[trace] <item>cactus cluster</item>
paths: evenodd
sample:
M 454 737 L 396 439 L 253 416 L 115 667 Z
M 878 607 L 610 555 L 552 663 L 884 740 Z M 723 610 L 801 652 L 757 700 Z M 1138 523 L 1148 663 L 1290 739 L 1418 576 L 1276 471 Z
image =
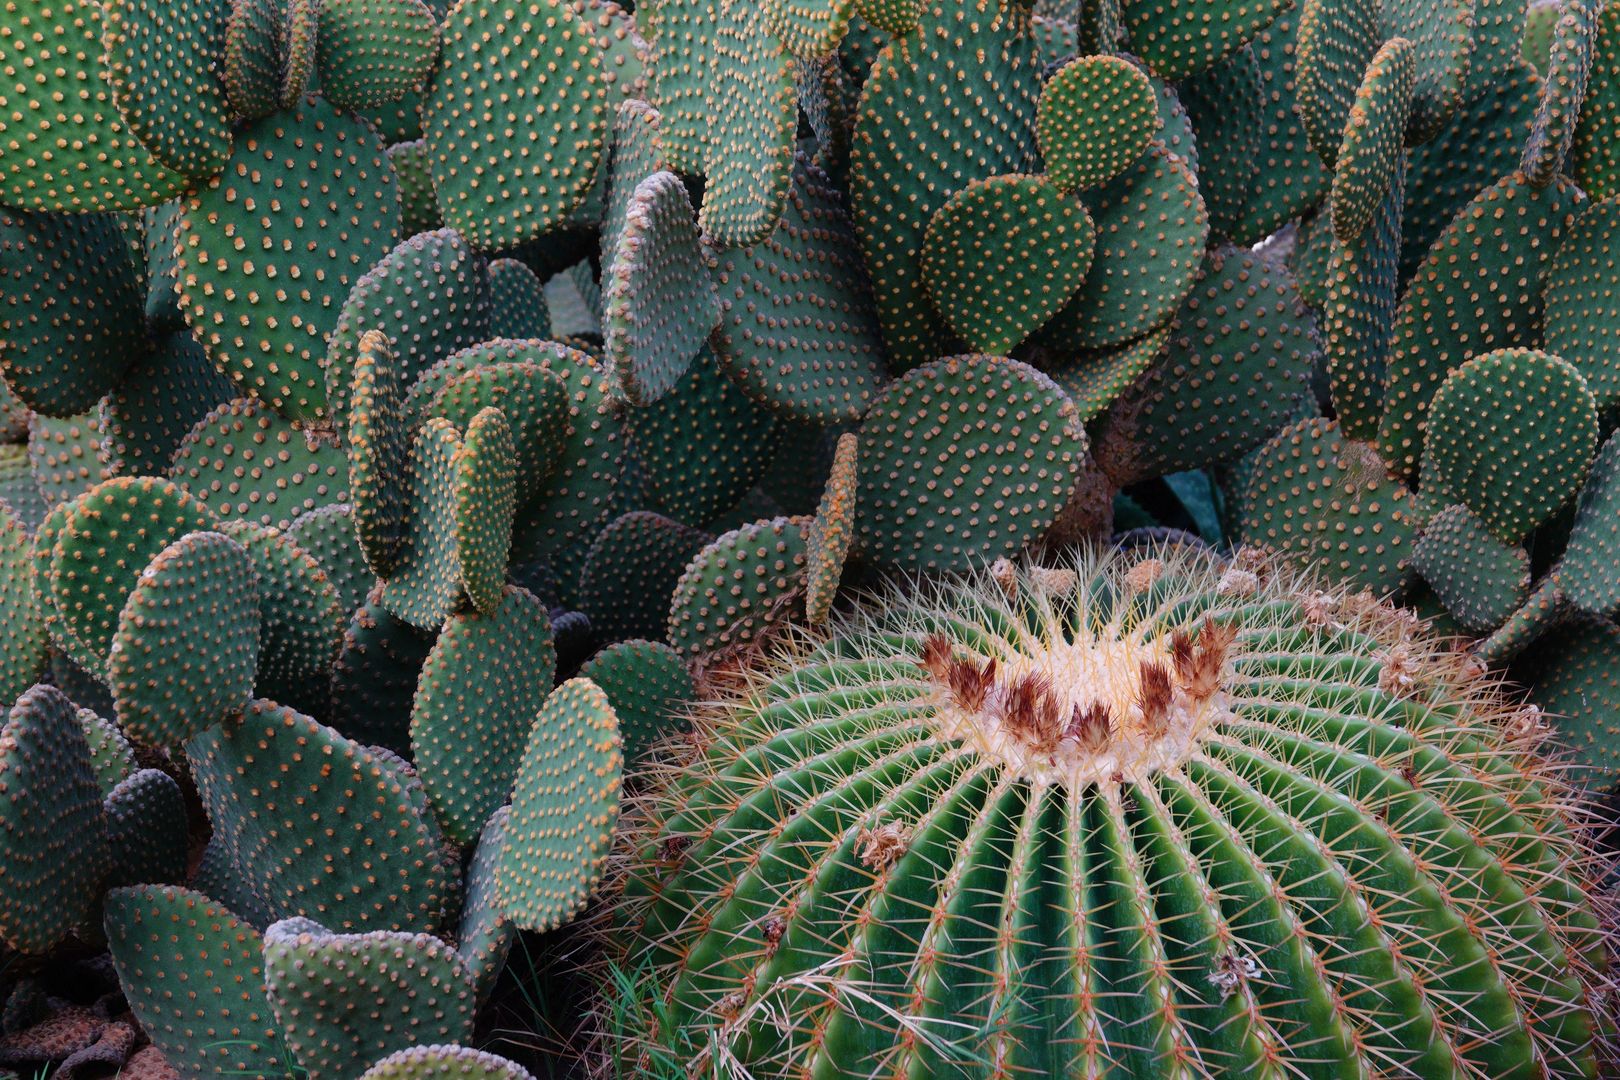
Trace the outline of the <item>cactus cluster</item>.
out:
M 1620 768 L 1620 0 L 244 0 L 8 0 L 0 26 L 0 1077 L 529 1078 L 543 1076 L 1585 1077 L 1616 1075 L 1613 889 L 1601 802 Z

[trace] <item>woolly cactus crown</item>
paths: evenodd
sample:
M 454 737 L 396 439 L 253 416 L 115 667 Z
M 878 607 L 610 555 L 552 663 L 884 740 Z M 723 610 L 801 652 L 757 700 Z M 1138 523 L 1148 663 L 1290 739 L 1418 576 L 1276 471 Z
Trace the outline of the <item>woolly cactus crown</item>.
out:
M 1591 902 L 1595 867 L 1577 823 L 1579 803 L 1535 750 L 1539 719 L 1473 674 L 1394 608 L 1267 567 L 1169 548 L 1141 554 L 1081 555 L 1056 568 L 999 563 L 986 573 L 909 583 L 837 622 L 823 640 L 802 635 L 698 713 L 695 739 L 676 745 L 639 812 L 618 911 L 626 951 L 652 964 L 638 1001 L 648 1019 L 647 1058 L 740 1065 L 760 1075 L 892 1076 L 991 1060 L 1040 1076 L 1093 1075 L 1108 1062 L 1137 1077 L 1237 1076 L 1291 1062 L 1315 1076 L 1393 1069 L 1401 1075 L 1592 1075 L 1604 1006 L 1597 989 L 1605 949 Z

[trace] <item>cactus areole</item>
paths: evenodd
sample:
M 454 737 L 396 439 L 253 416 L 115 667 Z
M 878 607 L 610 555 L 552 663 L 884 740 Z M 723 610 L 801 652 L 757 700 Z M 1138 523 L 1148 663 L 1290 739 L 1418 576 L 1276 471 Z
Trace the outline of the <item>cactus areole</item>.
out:
M 1555 771 L 1534 754 L 1536 715 L 1475 678 L 1396 609 L 1265 566 L 1166 549 L 987 572 L 901 588 L 758 664 L 698 716 L 695 736 L 670 749 L 631 831 L 618 910 L 622 947 L 653 967 L 629 1002 L 645 1022 L 644 1054 L 760 1077 L 1041 1076 L 1045 1077 L 1596 1077 L 1605 945 L 1591 899 L 1593 861 L 1574 820 L 1576 803 Z

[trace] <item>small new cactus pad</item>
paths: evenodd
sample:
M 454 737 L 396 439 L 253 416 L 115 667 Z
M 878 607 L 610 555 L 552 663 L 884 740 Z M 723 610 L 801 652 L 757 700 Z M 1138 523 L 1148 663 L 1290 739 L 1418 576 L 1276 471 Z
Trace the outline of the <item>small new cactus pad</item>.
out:
M 7 884 L 0 891 L 0 942 L 21 953 L 44 953 L 60 942 L 89 916 L 112 860 L 100 793 L 88 743 L 71 701 L 53 686 L 35 686 L 18 697 L 0 731 L 0 875 Z
M 352 506 L 346 502 L 320 508 L 301 515 L 283 530 L 284 538 L 313 558 L 332 585 L 340 612 L 351 613 L 362 603 L 376 580 L 365 560 L 356 535 Z
M 436 851 L 437 835 L 415 797 L 384 756 L 293 710 L 264 701 L 254 701 L 237 724 L 209 729 L 189 742 L 186 752 L 212 826 L 260 901 L 277 917 L 317 916 L 344 930 L 436 930 L 451 883 Z M 352 812 L 357 805 L 372 808 L 365 815 Z
M 491 292 L 490 336 L 496 338 L 525 339 L 543 339 L 550 337 L 550 313 L 543 289 L 545 284 L 532 269 L 516 259 L 504 258 L 490 261 L 488 265 Z
M 492 407 L 481 410 L 468 425 L 457 461 L 457 477 L 452 498 L 452 533 L 459 589 L 476 611 L 489 614 L 500 604 L 512 537 L 512 519 L 516 504 L 516 454 L 511 427 L 501 410 Z
M 277 110 L 287 61 L 288 0 L 231 0 L 225 28 L 220 78 L 234 119 L 259 120 Z
M 1510 175 L 1482 191 L 1460 212 L 1433 245 L 1397 309 L 1388 374 L 1388 390 L 1377 447 L 1390 469 L 1398 475 L 1415 476 L 1421 456 L 1424 422 L 1431 398 L 1448 373 L 1479 353 L 1528 344 L 1540 322 L 1548 262 L 1539 252 L 1556 251 L 1585 201 L 1578 189 L 1562 178 L 1539 190 L 1519 175 Z
M 1396 37 L 1384 43 L 1367 67 L 1346 123 L 1343 141 L 1338 152 L 1331 191 L 1331 211 L 1334 233 L 1340 241 L 1347 244 L 1359 238 L 1372 221 L 1378 205 L 1384 200 L 1400 162 L 1417 79 L 1416 48 L 1404 38 Z
M 369 330 L 381 331 L 394 353 L 400 384 L 407 388 L 423 373 L 442 360 L 489 337 L 491 312 L 490 279 L 486 266 L 454 229 L 439 229 L 413 236 L 396 246 L 364 274 L 347 295 L 330 337 L 325 360 L 325 388 L 334 423 L 342 430 L 353 407 L 348 402 L 362 341 Z
M 254 694 L 319 714 L 327 707 L 327 673 L 336 656 L 347 612 L 340 607 L 336 589 L 314 557 L 294 544 L 286 534 L 244 520 L 221 524 L 218 529 L 246 549 L 258 580 L 259 612 L 259 652 Z
M 411 454 L 408 476 L 408 533 L 399 563 L 387 580 L 381 597 L 394 614 L 420 629 L 436 631 L 460 600 L 460 570 L 456 544 L 455 515 L 459 475 L 458 461 L 464 454 L 463 440 L 449 421 L 437 417 L 418 430 Z
M 1496 537 L 1470 508 L 1460 504 L 1447 507 L 1428 521 L 1411 551 L 1410 563 L 1462 626 L 1476 632 L 1489 631 L 1502 623 L 1528 598 L 1530 579 L 1530 562 L 1527 552 Z
M 467 863 L 460 920 L 456 936 L 458 953 L 472 980 L 476 1001 L 481 1005 L 488 1000 L 517 936 L 516 929 L 500 908 L 497 883 L 500 862 L 506 847 L 510 806 L 502 806 L 493 813 L 478 834 L 476 845 Z
M 405 390 L 401 363 L 381 329 L 367 330 L 358 341 L 346 403 L 347 483 L 353 503 L 356 537 L 372 572 L 385 579 L 395 572 L 405 540 L 408 475 L 411 431 L 405 421 Z
M 340 108 L 355 111 L 377 108 L 400 100 L 409 92 L 419 88 L 433 69 L 439 50 L 438 22 L 424 0 L 322 0 L 319 6 L 316 61 L 322 95 Z
M 588 551 L 580 577 L 580 607 L 590 618 L 593 629 L 603 640 L 612 641 L 634 638 L 662 639 L 666 630 L 669 598 L 688 563 L 713 538 L 707 533 L 651 511 L 636 511 L 618 517 L 598 534 Z
M 660 113 L 645 101 L 632 97 L 619 104 L 613 124 L 606 178 L 608 190 L 602 218 L 599 253 L 604 279 L 611 270 L 631 199 L 642 181 L 666 168 L 659 132 L 661 123 Z
M 892 370 L 902 371 L 930 361 L 947 351 L 950 343 L 926 299 L 922 277 L 923 236 L 931 217 L 953 194 L 972 181 L 1019 170 L 1035 149 L 1035 105 L 1040 93 L 1039 61 L 1014 9 L 983 11 L 967 0 L 927 0 L 918 28 L 897 38 L 877 57 L 865 84 L 855 122 L 850 161 L 849 200 L 874 292 L 877 311 Z M 961 56 L 979 57 L 971 82 L 949 74 Z
M 859 438 L 852 432 L 839 437 L 831 468 L 815 515 L 807 529 L 806 542 L 807 546 L 806 619 L 813 625 L 825 622 L 836 595 L 854 535 L 858 480 Z
M 487 614 L 472 613 L 453 615 L 446 623 L 423 664 L 411 708 L 410 735 L 413 756 L 437 818 L 449 839 L 462 846 L 473 842 L 491 813 L 507 800 L 531 723 L 552 687 L 557 662 L 550 624 L 544 605 L 524 589 L 507 585 L 498 606 Z
M 1581 373 L 1601 410 L 1620 404 L 1620 312 L 1612 300 L 1620 286 L 1620 266 L 1614 253 L 1620 246 L 1620 195 L 1588 206 L 1565 237 L 1548 270 L 1545 297 L 1544 349 L 1571 363 Z
M 188 826 L 186 799 L 177 781 L 159 769 L 143 769 L 126 778 L 105 798 L 103 806 L 113 860 L 105 882 L 106 887 L 177 882 L 185 876 L 187 866 Z M 94 929 L 102 929 L 97 918 Z
M 1520 170 L 1535 186 L 1544 186 L 1565 170 L 1593 63 L 1601 0 L 1565 0 L 1553 29 L 1547 69 L 1531 134 L 1525 145 Z
M 1082 196 L 1097 232 L 1090 270 L 1071 302 L 1050 321 L 1039 337 L 1065 348 L 1123 345 L 1156 328 L 1176 309 L 1196 278 L 1210 228 L 1208 213 L 1196 179 L 1187 164 L 1155 141 L 1139 162 L 1111 182 Z
M 1147 74 L 1124 58 L 1105 55 L 1080 57 L 1061 68 L 1043 87 L 1038 105 L 1036 131 L 1047 178 L 1065 192 L 1094 187 L 1112 179 L 1138 160 L 1161 127 L 1156 96 Z
M 403 754 L 409 750 L 408 721 L 420 671 L 434 643 L 433 635 L 419 630 L 393 615 L 382 603 L 380 584 L 368 595 L 364 603 L 355 610 L 347 626 L 331 675 L 331 722 L 339 731 L 362 744 L 383 746 Z
M 1074 406 L 1050 378 L 1017 361 L 992 356 L 968 355 L 946 358 L 909 372 L 889 385 L 869 412 L 861 426 L 856 541 L 865 557 L 885 566 L 920 569 L 961 569 L 984 559 L 1014 553 L 1043 533 L 1066 503 L 1087 444 Z
M 0 210 L 0 314 L 6 333 L 0 341 L 0 373 L 12 393 L 27 407 L 53 417 L 68 418 L 92 408 L 106 390 L 143 352 L 143 291 L 126 241 L 113 215 L 39 214 Z
M 83 212 L 138 209 L 165 201 L 189 186 L 189 178 L 162 165 L 126 126 L 114 101 L 113 86 L 106 76 L 102 38 L 103 5 L 89 0 L 21 0 L 7 5 L 0 22 L 7 43 L 0 63 L 0 144 L 8 151 L 0 165 L 0 202 L 28 209 Z
M 764 29 L 777 36 L 794 56 L 808 60 L 824 57 L 834 52 L 847 30 L 859 0 L 771 0 L 761 6 Z
M 1083 351 L 1072 360 L 1051 370 L 1049 374 L 1076 406 L 1080 421 L 1088 422 L 1106 410 L 1122 393 L 1142 376 L 1164 352 L 1172 327 L 1167 324 L 1136 341 L 1120 347 Z
M 91 764 L 104 799 L 125 779 L 134 773 L 136 768 L 133 748 L 116 725 L 86 708 L 77 708 L 76 714 L 90 750 Z
M 1083 205 L 1042 176 L 1006 175 L 974 181 L 955 194 L 931 216 L 923 238 L 922 275 L 929 298 L 959 339 L 978 352 L 1005 354 L 1053 316 L 1072 298 L 1090 267 L 1097 233 Z
M 165 475 L 181 443 L 203 418 L 238 395 L 233 383 L 214 368 L 204 351 L 189 333 L 180 332 L 166 335 L 151 351 L 129 368 L 103 401 L 100 410 L 107 455 L 123 475 Z
M 150 747 L 175 748 L 208 726 L 235 718 L 247 704 L 253 692 L 260 645 L 260 607 L 257 577 L 250 555 L 238 543 L 214 531 L 189 533 L 167 546 L 143 569 L 120 614 L 108 661 L 108 678 L 120 727 L 132 740 Z
M 317 40 L 321 0 L 287 0 L 286 9 L 285 49 L 286 59 L 277 100 L 280 109 L 289 110 L 296 107 L 309 89 L 316 76 Z
M 625 220 L 603 289 L 604 352 L 625 397 L 632 405 L 645 406 L 671 391 L 720 319 L 719 300 L 707 264 L 685 185 L 671 172 L 658 172 L 639 183 L 625 212 Z
M 1473 647 L 1473 655 L 1481 663 L 1498 666 L 1514 659 L 1556 627 L 1563 625 L 1574 612 L 1562 592 L 1556 572 L 1543 575 L 1527 600 L 1499 627 Z
M 386 151 L 395 171 L 401 197 L 402 235 L 413 237 L 423 232 L 440 228 L 444 223 L 432 185 L 430 153 L 425 139 L 418 138 L 404 142 L 392 143 Z
M 145 1032 L 180 1075 L 202 1077 L 281 1074 L 285 1067 L 281 1042 L 265 993 L 260 933 L 218 902 L 194 890 L 168 885 L 140 885 L 109 891 L 105 902 L 104 927 L 123 992 Z
M 1321 310 L 1319 324 L 1324 352 L 1333 358 L 1327 370 L 1328 392 L 1342 431 L 1354 439 L 1369 440 L 1376 438 L 1385 403 L 1387 366 L 1397 304 L 1401 232 L 1409 170 L 1399 158 L 1389 188 L 1375 210 L 1372 222 L 1355 238 L 1345 243 L 1335 238 L 1325 270 L 1325 293 L 1320 299 Z
M 35 585 L 32 544 L 26 528 L 6 502 L 0 498 L 0 700 L 12 701 L 37 681 L 45 667 L 49 638 Z
M 606 694 L 587 678 L 574 678 L 554 690 L 534 720 L 513 790 L 507 837 L 497 875 L 497 895 L 503 911 L 519 928 L 549 930 L 564 922 L 582 907 L 602 874 L 619 812 L 623 765 L 618 721 Z
M 1620 97 L 1620 9 L 1604 4 L 1599 12 L 1594 45 L 1595 50 L 1568 164 L 1571 176 L 1591 198 L 1606 200 L 1620 193 Z
M 43 601 L 60 620 L 58 642 L 74 659 L 93 673 L 103 672 L 122 609 L 145 568 L 169 544 L 187 533 L 214 528 L 218 520 L 208 509 L 171 481 L 152 477 L 128 477 L 105 481 L 66 505 L 50 547 L 41 542 L 35 547 L 48 569 Z
M 241 398 L 221 406 L 197 423 L 176 451 L 168 474 L 223 520 L 246 519 L 267 527 L 283 527 L 305 512 L 350 500 L 346 457 L 329 434 L 298 429 L 261 402 L 251 398 Z
M 1620 777 L 1620 658 L 1620 630 L 1608 621 L 1581 619 L 1555 631 L 1537 643 L 1527 662 L 1534 674 L 1530 696 L 1556 734 L 1557 740 L 1572 753 L 1579 777 L 1597 788 L 1611 788 Z
M 1435 394 L 1429 407 L 1421 473 L 1421 492 L 1431 504 L 1465 503 L 1500 539 L 1513 544 L 1544 523 L 1576 496 L 1598 445 L 1598 416 L 1593 398 L 1579 372 L 1559 358 L 1536 350 L 1505 349 L 1474 358 L 1448 376 Z
M 434 188 L 444 220 L 481 251 L 512 247 L 564 222 L 583 202 L 594 180 L 610 118 L 606 88 L 601 75 L 601 56 L 587 25 L 563 0 L 526 0 L 516 5 L 488 0 L 464 0 L 452 10 L 443 29 L 443 56 L 423 104 L 423 129 L 430 153 Z
M 1593 459 L 1557 570 L 1559 586 L 1566 597 L 1579 608 L 1594 614 L 1613 614 L 1620 609 L 1620 575 L 1615 572 L 1620 553 L 1620 437 L 1611 436 Z
M 783 216 L 770 236 L 752 247 L 721 250 L 712 275 L 719 294 L 721 318 L 711 343 L 726 373 L 757 401 L 786 416 L 824 424 L 858 419 L 884 379 L 881 336 L 854 230 L 839 193 L 826 174 L 800 154 Z
M 232 147 L 229 112 L 223 87 L 214 72 L 215 59 L 223 44 L 230 7 L 228 0 L 112 0 L 102 6 L 102 40 L 105 50 L 106 73 L 119 114 L 142 145 L 163 165 L 189 177 L 208 178 L 223 169 Z
M 374 1061 L 415 1045 L 466 1040 L 473 1034 L 474 1002 L 470 976 L 453 949 L 431 935 L 378 931 L 361 934 L 333 933 L 308 918 L 291 918 L 271 925 L 264 934 L 264 987 L 287 1049 L 310 1080 L 342 1080 L 359 1075 Z
M 375 1064 L 362 1075 L 361 1080 L 535 1080 L 532 1074 L 510 1060 L 467 1047 L 443 1044 L 413 1047 L 394 1053 Z
M 1286 575 L 1258 576 L 1193 550 L 1152 549 L 1134 554 L 1075 557 L 1055 592 L 1052 567 L 983 573 L 921 589 L 901 584 L 817 641 L 796 641 L 699 714 L 697 749 L 672 761 L 627 838 L 628 876 L 618 910 L 620 951 L 650 972 L 614 1004 L 641 1017 L 648 1059 L 667 1054 L 699 1074 L 723 1061 L 758 1075 L 941 1076 L 991 1060 L 1011 1074 L 1172 1077 L 1197 1060 L 1213 1075 L 1256 1073 L 1286 1044 L 1345 1071 L 1597 1074 L 1604 945 L 1583 841 L 1568 821 L 1573 795 L 1516 733 L 1517 707 L 1474 682 L 1391 609 Z
M 448 379 L 435 393 L 427 415 L 446 418 L 459 429 L 468 428 L 483 409 L 499 408 L 512 430 L 516 468 L 515 495 L 520 507 L 544 495 L 546 481 L 562 466 L 570 427 L 568 389 L 561 375 L 542 362 L 548 346 L 530 342 L 500 342 L 459 354 L 465 361 L 481 356 L 498 357 L 498 363 L 482 363 Z
M 1345 438 L 1333 422 L 1312 418 L 1282 429 L 1254 458 L 1239 510 L 1240 534 L 1246 541 L 1274 548 L 1330 580 L 1354 588 L 1367 588 L 1380 597 L 1399 592 L 1411 582 L 1408 560 L 1421 523 L 1408 490 L 1388 477 L 1372 446 Z
M 224 171 L 187 199 L 177 246 L 183 255 L 178 280 L 185 317 L 216 365 L 247 391 L 293 421 L 312 424 L 330 416 L 323 365 L 331 333 L 350 289 L 399 240 L 400 206 L 397 182 L 380 141 L 368 124 L 338 111 L 323 99 L 314 96 L 241 129 Z M 303 213 L 287 214 L 271 208 L 296 200 L 310 203 Z
M 598 685 L 606 694 L 618 719 L 623 746 L 623 757 L 627 767 L 643 763 L 649 751 L 668 736 L 682 729 L 686 710 L 697 697 L 695 685 L 679 654 L 661 642 L 634 639 L 617 642 L 596 654 L 580 668 L 580 675 Z
M 807 519 L 781 517 L 743 525 L 717 538 L 694 557 L 677 583 L 671 601 L 666 636 L 672 647 L 690 662 L 705 664 L 762 646 L 801 609 L 807 582 Z

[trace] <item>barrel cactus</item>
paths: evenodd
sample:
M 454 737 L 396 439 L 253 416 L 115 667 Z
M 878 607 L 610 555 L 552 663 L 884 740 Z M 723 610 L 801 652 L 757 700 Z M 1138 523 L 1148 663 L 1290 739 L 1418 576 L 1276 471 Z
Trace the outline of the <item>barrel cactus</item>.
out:
M 637 813 L 616 910 L 620 946 L 649 976 L 626 985 L 617 1008 L 645 1021 L 637 1058 L 757 1076 L 1101 1076 L 1595 1076 L 1608 1021 L 1596 872 L 1569 788 L 1535 750 L 1543 732 L 1536 709 L 1516 704 L 1391 606 L 1264 566 L 1167 546 L 989 571 L 898 590 L 836 622 L 824 638 L 798 637 L 698 714 L 696 739 L 675 744 Z

